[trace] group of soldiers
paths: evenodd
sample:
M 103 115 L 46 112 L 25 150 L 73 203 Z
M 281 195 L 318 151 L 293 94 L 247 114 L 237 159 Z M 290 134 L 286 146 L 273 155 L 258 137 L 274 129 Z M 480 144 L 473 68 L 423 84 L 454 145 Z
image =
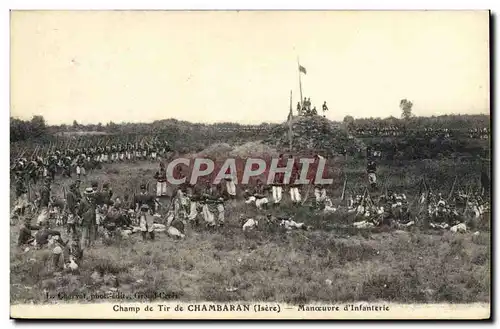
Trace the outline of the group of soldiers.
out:
M 474 139 L 489 139 L 490 133 L 490 132 L 489 128 L 483 127 L 485 128 L 477 128 L 469 129 L 468 132 L 469 138 Z
M 393 125 L 385 127 L 372 127 L 368 126 L 364 127 L 358 127 L 354 129 L 353 134 L 357 137 L 371 137 L 378 136 L 382 137 L 397 136 L 407 136 L 411 134 L 417 137 L 434 138 L 438 137 L 447 138 L 451 138 L 459 135 L 463 135 L 473 139 L 489 139 L 490 133 L 489 128 L 478 128 L 470 129 L 466 132 L 461 130 L 445 128 L 437 128 L 409 129 L 404 127 L 400 127 Z
M 297 112 L 298 116 L 313 116 L 318 115 L 318 112 L 315 105 L 313 108 L 312 105 L 310 98 L 303 97 L 305 99 L 301 102 L 303 103 L 299 102 L 297 104 Z M 329 110 L 325 100 L 322 106 L 323 117 L 324 115 L 325 117 L 325 113 Z
M 348 212 L 354 213 L 362 219 L 353 224 L 357 227 L 373 227 L 381 225 L 403 226 L 408 227 L 414 225 L 418 220 L 425 224 L 428 228 L 443 229 L 453 228 L 460 224 L 465 228 L 465 222 L 469 219 L 480 220 L 483 215 L 489 211 L 489 203 L 478 193 L 471 193 L 467 194 L 462 191 L 455 192 L 450 198 L 446 198 L 440 193 L 435 194 L 431 191 L 425 191 L 421 193 L 420 198 L 409 203 L 407 196 L 403 193 L 397 194 L 389 190 L 384 193 L 374 200 L 369 193 L 359 194 L 354 197 L 349 197 L 347 204 Z
M 324 214 L 334 213 L 344 205 L 335 205 L 327 190 L 327 185 L 313 183 L 307 186 L 294 184 L 301 169 L 294 166 L 290 184 L 284 184 L 284 173 L 278 173 L 271 184 L 265 184 L 261 179 L 250 185 L 240 185 L 238 190 L 235 183 L 230 177 L 215 185 L 209 182 L 192 185 L 187 183 L 172 187 L 167 184 L 164 162 L 159 161 L 159 168 L 152 178 L 156 180 L 156 193 L 151 193 L 148 184 L 141 184 L 139 193 L 115 195 L 109 183 L 105 181 L 101 186 L 95 181 L 83 188 L 80 175 L 85 173 L 86 163 L 93 160 L 102 163 L 140 159 L 157 161 L 169 151 L 168 144 L 156 144 L 139 147 L 117 145 L 101 148 L 85 148 L 50 154 L 41 163 L 44 172 L 41 177 L 33 178 L 31 168 L 25 159 L 20 159 L 14 172 L 16 200 L 11 216 L 11 223 L 17 221 L 21 225 L 18 240 L 19 246 L 34 246 L 38 248 L 48 245 L 54 246 L 54 264 L 61 268 L 77 269 L 81 263 L 84 249 L 92 247 L 100 236 L 104 239 L 119 235 L 123 237 L 140 232 L 144 241 L 155 239 L 155 232 L 166 232 L 171 236 L 183 238 L 186 224 L 199 227 L 203 222 L 208 229 L 225 226 L 227 201 L 242 198 L 249 207 L 254 207 L 270 221 L 268 208 L 278 208 L 286 194 L 294 206 L 303 206 L 312 191 L 313 196 L 307 205 Z M 367 152 L 367 164 L 366 169 L 369 187 L 362 195 L 345 196 L 345 182 L 341 199 L 346 201 L 345 207 L 348 213 L 355 213 L 358 220 L 353 225 L 359 228 L 390 224 L 412 226 L 417 218 L 426 218 L 437 227 L 445 228 L 454 225 L 468 215 L 478 218 L 489 209 L 489 205 L 478 195 L 465 194 L 460 190 L 451 203 L 439 194 L 425 193 L 417 202 L 419 210 L 417 216 L 412 216 L 406 194 L 387 191 L 376 198 L 370 194 L 380 192 L 377 183 L 376 151 L 369 148 Z M 55 176 L 49 164 L 62 162 L 64 157 L 69 157 L 76 166 L 77 178 L 68 186 L 63 188 L 63 200 L 53 190 Z M 288 229 L 310 228 L 303 223 L 297 223 L 290 217 L 282 217 L 277 223 Z M 42 181 L 34 201 L 29 198 L 29 182 Z M 243 228 L 247 229 L 259 221 L 251 218 L 244 221 Z M 287 160 L 285 155 L 280 155 L 281 162 Z M 66 242 L 62 240 L 63 235 L 69 236 Z
M 53 181 L 58 173 L 69 178 L 75 173 L 78 178 L 86 174 L 86 170 L 99 168 L 104 163 L 123 162 L 141 160 L 150 160 L 154 161 L 166 156 L 172 151 L 167 142 L 154 141 L 147 143 L 119 143 L 103 146 L 61 149 L 52 150 L 44 155 L 37 155 L 37 150 L 34 151 L 31 157 L 26 158 L 22 154 L 14 160 L 11 169 L 15 179 L 22 179 L 36 184 L 41 178 L 50 177 Z

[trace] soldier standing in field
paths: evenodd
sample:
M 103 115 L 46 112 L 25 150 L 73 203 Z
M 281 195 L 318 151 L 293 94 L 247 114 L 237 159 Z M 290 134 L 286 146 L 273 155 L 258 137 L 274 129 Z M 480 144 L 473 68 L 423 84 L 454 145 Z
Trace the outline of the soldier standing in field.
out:
M 157 181 L 156 192 L 156 196 L 159 197 L 163 196 L 167 194 L 167 177 L 165 168 L 164 163 L 160 162 L 160 170 L 155 173 L 154 177 Z
M 11 218 L 11 226 L 12 224 L 12 219 L 15 217 L 20 216 L 24 216 L 25 212 L 26 207 L 27 209 L 28 203 L 28 191 L 26 187 L 25 182 L 21 176 L 16 175 L 15 180 L 15 184 L 16 200 Z
M 37 219 L 37 224 L 40 225 L 44 223 L 42 222 L 48 221 L 49 217 L 49 212 L 48 208 L 49 208 L 51 189 L 50 191 L 50 178 L 46 178 L 42 187 L 40 191 L 40 195 L 39 206 L 40 212 Z
M 326 117 L 325 112 L 328 111 L 328 108 L 325 100 L 322 106 L 323 116 Z
M 376 189 L 377 188 L 376 179 L 376 164 L 373 160 L 369 160 L 367 166 L 368 179 L 371 187 L 372 189 Z
M 296 161 L 294 161 L 291 175 L 290 184 L 290 197 L 293 203 L 297 204 L 301 202 L 301 197 L 299 189 L 300 184 L 296 184 L 296 182 L 299 178 L 300 172 L 300 167 Z M 294 159 L 292 155 L 290 155 L 290 159 Z
M 139 213 L 140 210 L 142 205 L 146 204 L 149 208 L 147 209 L 154 209 L 155 207 L 155 200 L 154 196 L 149 193 L 148 192 L 145 184 L 141 184 L 140 186 L 140 190 L 141 190 L 139 194 L 135 196 L 134 202 L 135 206 L 135 213 Z
M 85 162 L 85 155 L 81 154 L 78 154 L 76 160 L 76 169 L 77 177 L 81 179 L 81 175 L 86 175 L 85 166 L 84 168 Z
M 153 216 L 149 207 L 148 204 L 145 203 L 141 205 L 140 210 L 139 218 L 140 220 L 140 227 L 142 234 L 143 240 L 146 241 L 148 236 L 152 241 L 155 238 L 153 226 L 154 222 L 154 216 Z
M 76 187 L 76 183 L 72 183 L 69 188 L 69 190 L 66 194 L 66 203 L 67 225 L 67 233 L 69 233 L 76 234 L 77 232 L 76 228 L 77 212 L 78 208 L 77 210 L 78 199 L 75 192 Z
M 78 214 L 81 219 L 82 233 L 81 237 L 82 241 L 81 246 L 84 247 L 88 247 L 93 246 L 94 242 L 96 238 L 97 227 L 96 216 L 96 208 L 94 196 L 95 196 L 94 192 L 92 188 L 87 188 L 84 193 L 84 197 L 81 202 L 78 210 Z
M 284 182 L 284 174 L 283 172 L 279 172 L 275 174 L 274 180 L 271 185 L 272 189 L 272 193 L 273 197 L 274 205 L 278 205 L 281 201 L 282 197 L 282 186 Z M 283 154 L 279 155 L 278 163 L 278 167 L 283 167 L 284 161 Z
M 75 197 L 76 196 L 78 201 L 80 201 L 82 197 L 82 195 L 80 191 L 81 180 L 80 179 L 76 179 L 74 183 L 75 184 L 75 188 L 73 192 L 75 193 Z

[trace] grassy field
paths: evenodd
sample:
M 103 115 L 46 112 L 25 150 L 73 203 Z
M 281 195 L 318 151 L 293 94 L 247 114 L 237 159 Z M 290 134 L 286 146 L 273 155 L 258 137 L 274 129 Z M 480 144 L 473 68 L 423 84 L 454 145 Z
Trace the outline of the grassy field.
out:
M 96 247 L 85 251 L 83 264 L 78 274 L 53 274 L 48 265 L 48 251 L 31 250 L 25 253 L 16 246 L 18 226 L 11 227 L 11 303 L 61 301 L 64 295 L 120 293 L 136 301 L 155 298 L 188 301 L 276 301 L 300 304 L 314 301 L 333 302 L 363 301 L 424 302 L 489 302 L 491 285 L 490 270 L 490 231 L 486 230 L 455 234 L 449 232 L 421 231 L 417 228 L 408 231 L 358 230 L 340 225 L 350 223 L 355 219 L 341 213 L 326 216 L 315 214 L 306 207 L 296 209 L 285 202 L 278 212 L 293 213 L 297 221 L 303 221 L 312 226 L 314 230 L 287 232 L 271 227 L 262 227 L 255 231 L 243 233 L 238 218 L 241 212 L 253 216 L 257 211 L 240 200 L 227 204 L 226 226 L 212 231 L 200 228 L 187 227 L 185 240 L 174 240 L 160 232 L 154 242 L 145 242 L 138 236 L 106 243 L 100 241 Z M 474 168 L 451 161 L 432 162 L 422 165 L 411 163 L 397 167 L 380 166 L 380 179 L 393 189 L 415 189 L 424 171 L 430 177 L 446 177 L 448 186 L 441 184 L 440 189 L 448 191 L 456 175 L 465 183 Z M 151 162 L 132 165 L 108 165 L 100 171 L 91 173 L 83 180 L 86 185 L 90 180 L 109 181 L 116 194 L 121 195 L 126 191 L 132 191 L 140 182 L 151 179 L 157 165 Z M 363 167 L 352 162 L 346 168 L 349 183 L 353 189 L 365 177 Z M 57 179 L 52 190 L 61 195 L 61 186 L 69 183 L 68 179 Z M 329 194 L 340 195 L 339 187 Z

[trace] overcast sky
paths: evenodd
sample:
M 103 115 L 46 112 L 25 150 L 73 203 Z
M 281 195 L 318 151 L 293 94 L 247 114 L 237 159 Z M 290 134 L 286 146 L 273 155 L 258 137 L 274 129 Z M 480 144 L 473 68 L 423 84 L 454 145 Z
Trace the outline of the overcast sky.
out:
M 404 97 L 414 102 L 414 114 L 423 116 L 456 113 L 489 113 L 489 49 L 487 12 L 197 12 L 59 12 L 15 12 L 11 14 L 11 116 L 27 118 L 40 113 L 51 124 L 79 122 L 83 123 L 114 122 L 146 122 L 169 118 L 199 122 L 216 122 L 227 121 L 243 123 L 279 122 L 285 121 L 289 107 L 289 96 L 292 89 L 294 111 L 299 98 L 297 56 L 308 73 L 302 76 L 303 92 L 319 110 L 324 100 L 331 110 L 326 117 L 339 121 L 346 115 L 357 117 L 375 117 L 400 116 L 399 101 Z

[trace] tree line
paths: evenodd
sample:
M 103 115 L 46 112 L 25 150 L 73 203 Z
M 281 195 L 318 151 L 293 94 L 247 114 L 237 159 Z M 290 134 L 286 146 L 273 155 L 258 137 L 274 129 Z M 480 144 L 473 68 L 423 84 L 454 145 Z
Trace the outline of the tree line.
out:
M 43 116 L 37 115 L 33 116 L 31 120 L 23 120 L 16 118 L 10 118 L 10 141 L 12 142 L 23 141 L 31 139 L 39 139 L 45 137 L 48 133 L 48 127 Z

